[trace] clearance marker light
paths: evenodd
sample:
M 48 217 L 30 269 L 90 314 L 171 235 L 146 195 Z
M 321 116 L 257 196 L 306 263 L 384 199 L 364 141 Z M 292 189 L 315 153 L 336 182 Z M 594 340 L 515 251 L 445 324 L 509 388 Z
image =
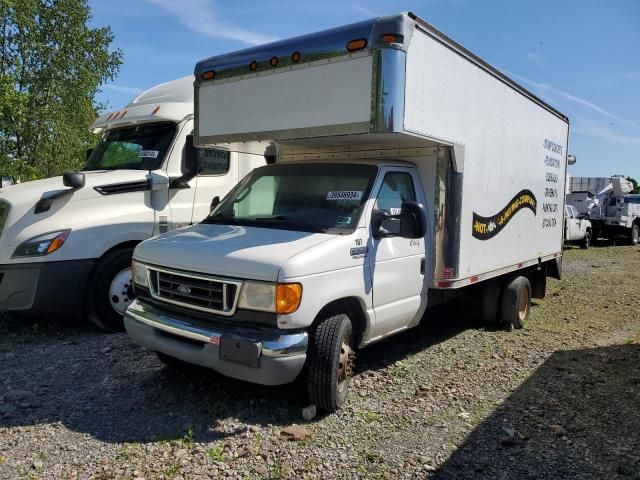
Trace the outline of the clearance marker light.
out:
M 211 70 L 209 71 L 207 71 L 202 74 L 202 79 L 205 80 L 211 80 L 215 78 L 215 71 Z
M 401 43 L 402 41 L 402 37 L 398 35 L 392 34 L 386 34 L 382 36 L 382 40 L 383 42 L 388 44 L 395 43 Z
M 294 63 L 296 63 L 300 60 L 301 56 L 300 52 L 297 51 L 292 54 L 291 58 Z
M 123 116 L 126 116 L 128 112 L 128 110 L 124 110 L 120 116 L 119 118 L 121 119 L 125 117 Z
M 257 66 L 258 66 L 256 61 L 255 60 L 251 62 L 249 66 L 250 70 L 255 71 L 257 70 Z
M 367 39 L 361 38 L 363 39 L 358 39 L 349 41 L 346 46 L 346 48 L 349 52 L 353 52 L 361 50 L 367 47 Z
M 275 56 L 273 56 L 270 60 L 270 64 L 272 67 L 276 67 L 278 63 L 278 58 Z
M 154 115 L 160 110 L 160 106 L 156 106 L 151 113 L 151 115 Z

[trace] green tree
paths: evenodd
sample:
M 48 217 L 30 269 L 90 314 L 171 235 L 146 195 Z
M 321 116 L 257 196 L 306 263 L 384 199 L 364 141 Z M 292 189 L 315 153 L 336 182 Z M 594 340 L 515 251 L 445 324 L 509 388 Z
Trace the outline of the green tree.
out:
M 640 194 L 640 186 L 638 182 L 635 178 L 631 177 L 626 177 L 626 179 L 632 183 L 634 188 L 631 193 L 638 194 Z
M 86 149 L 94 145 L 97 138 L 87 130 L 102 106 L 96 103 L 95 96 L 101 84 L 115 77 L 122 61 L 122 51 L 109 49 L 114 37 L 109 27 L 93 28 L 89 24 L 91 14 L 87 0 L 0 0 L 0 174 L 13 175 L 23 180 L 53 176 L 67 170 L 79 169 L 84 160 Z

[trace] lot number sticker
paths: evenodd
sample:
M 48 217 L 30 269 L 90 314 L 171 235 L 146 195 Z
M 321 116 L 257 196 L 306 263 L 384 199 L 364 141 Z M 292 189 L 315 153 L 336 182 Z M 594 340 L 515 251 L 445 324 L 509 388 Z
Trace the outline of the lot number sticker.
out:
M 159 151 L 155 150 L 140 150 L 139 154 L 139 158 L 154 158 L 154 159 L 158 157 Z
M 362 200 L 363 191 L 330 191 L 327 195 L 326 200 L 338 201 L 339 200 Z

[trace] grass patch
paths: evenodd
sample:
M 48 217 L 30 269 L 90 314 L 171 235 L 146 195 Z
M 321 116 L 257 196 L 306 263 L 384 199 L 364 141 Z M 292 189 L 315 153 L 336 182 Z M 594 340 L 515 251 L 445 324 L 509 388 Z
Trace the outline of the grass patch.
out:
M 166 466 L 163 470 L 163 472 L 164 476 L 172 479 L 179 475 L 180 474 L 181 466 L 178 464 L 173 464 Z
M 380 419 L 380 415 L 374 412 L 365 410 L 363 411 L 359 411 L 355 413 L 358 417 L 362 418 L 365 422 L 370 423 L 375 423 L 379 421 Z
M 226 455 L 224 451 L 224 447 L 222 446 L 217 446 L 207 450 L 207 456 L 211 459 L 218 462 L 224 462 L 226 459 Z

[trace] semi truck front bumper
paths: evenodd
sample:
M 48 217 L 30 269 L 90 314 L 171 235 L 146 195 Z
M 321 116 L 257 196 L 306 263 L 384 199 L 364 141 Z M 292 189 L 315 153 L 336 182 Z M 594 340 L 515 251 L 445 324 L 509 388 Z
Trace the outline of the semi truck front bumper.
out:
M 208 325 L 204 322 L 161 309 L 144 301 L 136 300 L 127 308 L 124 321 L 128 335 L 133 342 L 150 350 L 157 351 L 189 363 L 209 368 L 227 376 L 254 383 L 268 385 L 278 385 L 293 382 L 302 370 L 305 362 L 308 343 L 308 333 L 298 331 L 288 332 L 274 328 L 252 328 L 241 326 Z
M 44 262 L 0 265 L 0 310 L 7 311 L 17 314 L 38 317 L 46 317 L 77 318 L 82 314 L 82 310 L 85 286 L 94 265 L 94 260 L 76 260 L 72 261 Z

